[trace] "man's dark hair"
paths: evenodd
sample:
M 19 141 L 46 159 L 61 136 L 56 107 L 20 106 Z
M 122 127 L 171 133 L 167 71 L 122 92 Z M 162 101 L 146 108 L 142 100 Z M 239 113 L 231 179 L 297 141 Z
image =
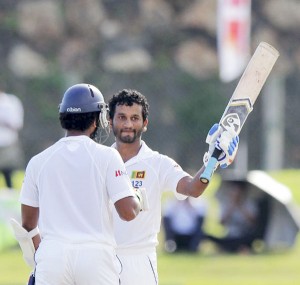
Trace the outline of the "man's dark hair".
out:
M 88 113 L 60 113 L 59 116 L 60 123 L 63 129 L 69 130 L 73 130 L 84 131 L 88 129 L 96 119 L 97 124 L 98 126 L 99 117 L 99 113 L 101 112 L 90 112 Z
M 122 89 L 124 90 L 120 91 L 112 96 L 112 97 L 109 101 L 109 115 L 110 119 L 113 119 L 117 105 L 121 105 L 132 106 L 134 103 L 142 106 L 142 111 L 143 121 L 144 121 L 148 118 L 149 112 L 149 105 L 145 96 L 136 90 L 126 89 Z

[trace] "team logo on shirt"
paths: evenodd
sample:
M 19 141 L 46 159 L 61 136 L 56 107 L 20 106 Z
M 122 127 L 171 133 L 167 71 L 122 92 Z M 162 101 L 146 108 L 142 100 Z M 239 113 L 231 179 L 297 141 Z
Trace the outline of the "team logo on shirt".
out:
M 115 177 L 118 177 L 123 175 L 127 175 L 127 172 L 125 171 L 120 170 L 116 170 L 115 173 Z
M 132 171 L 131 178 L 132 179 L 144 179 L 146 174 L 146 172 L 144 171 Z
M 143 181 L 141 180 L 145 179 L 146 173 L 146 171 L 132 171 L 131 175 L 132 185 L 132 186 L 136 188 L 143 187 Z

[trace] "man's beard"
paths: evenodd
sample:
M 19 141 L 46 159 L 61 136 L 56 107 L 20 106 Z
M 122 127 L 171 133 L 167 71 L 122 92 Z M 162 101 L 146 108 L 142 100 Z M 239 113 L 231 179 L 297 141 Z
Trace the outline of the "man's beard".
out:
M 139 139 L 141 139 L 140 138 L 142 134 L 142 129 L 138 130 L 132 130 L 132 135 L 128 135 L 122 136 L 123 130 L 117 131 L 113 128 L 113 132 L 115 136 L 119 141 L 123 143 L 127 143 L 129 144 L 133 143 Z

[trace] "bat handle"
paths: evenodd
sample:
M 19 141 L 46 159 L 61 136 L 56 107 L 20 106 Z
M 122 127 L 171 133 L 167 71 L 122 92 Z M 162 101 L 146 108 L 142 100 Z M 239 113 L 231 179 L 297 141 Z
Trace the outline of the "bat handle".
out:
M 222 151 L 216 148 L 215 149 L 209 160 L 205 169 L 201 175 L 200 176 L 200 180 L 202 183 L 207 184 L 209 183 L 214 172 L 216 166 L 218 162 L 218 158 L 222 152 Z

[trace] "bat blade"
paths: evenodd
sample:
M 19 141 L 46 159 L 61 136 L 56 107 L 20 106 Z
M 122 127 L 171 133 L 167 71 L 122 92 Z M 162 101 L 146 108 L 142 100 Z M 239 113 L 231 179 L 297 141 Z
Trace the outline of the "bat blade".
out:
M 232 130 L 239 134 L 248 116 L 252 110 L 253 106 L 273 67 L 279 56 L 279 52 L 271 45 L 265 42 L 261 42 L 256 49 L 240 79 L 228 104 L 220 120 L 220 126 L 225 130 Z M 221 153 L 221 150 L 215 149 L 203 173 L 201 174 L 200 179 L 205 184 L 209 183 L 218 161 L 217 159 Z
M 220 121 L 220 125 L 225 129 L 232 128 L 235 132 L 239 134 L 249 114 L 252 110 L 253 106 L 275 63 L 279 56 L 279 52 L 271 45 L 265 42 L 261 42 L 256 49 L 247 66 L 228 104 Z

